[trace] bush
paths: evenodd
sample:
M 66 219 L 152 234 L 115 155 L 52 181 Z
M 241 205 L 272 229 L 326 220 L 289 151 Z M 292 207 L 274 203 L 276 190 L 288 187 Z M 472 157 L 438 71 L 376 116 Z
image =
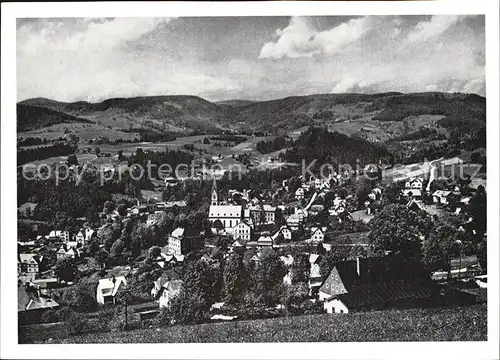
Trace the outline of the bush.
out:
M 67 320 L 68 329 L 68 333 L 71 335 L 76 335 L 83 334 L 87 332 L 90 332 L 89 320 L 86 319 L 82 314 L 75 312 L 74 312 L 71 317 Z
M 151 325 L 156 326 L 164 325 L 168 325 L 168 326 L 172 325 L 173 320 L 171 312 L 168 309 L 162 308 L 156 317 L 151 321 Z
M 53 310 L 49 309 L 44 312 L 41 317 L 41 322 L 44 323 L 50 323 L 59 322 L 60 320 L 59 314 L 57 310 Z

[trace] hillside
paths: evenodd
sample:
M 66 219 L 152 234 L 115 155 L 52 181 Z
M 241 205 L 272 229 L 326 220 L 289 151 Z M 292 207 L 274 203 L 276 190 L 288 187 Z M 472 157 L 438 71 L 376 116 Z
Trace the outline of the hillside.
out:
M 195 96 L 154 96 L 150 97 L 122 98 L 108 99 L 99 103 L 91 103 L 82 101 L 70 103 L 58 102 L 43 98 L 29 99 L 19 104 L 43 107 L 70 115 L 85 118 L 96 124 L 124 129 L 139 128 L 179 132 L 195 130 L 204 131 L 215 131 L 227 127 L 233 116 L 231 107 L 221 106 Z
M 72 116 L 87 119 L 98 125 L 127 130 L 139 128 L 173 132 L 204 131 L 217 131 L 223 129 L 263 131 L 275 134 L 290 132 L 305 126 L 318 125 L 325 126 L 331 131 L 336 131 L 349 135 L 356 135 L 372 141 L 385 141 L 406 136 L 419 130 L 423 127 L 435 129 L 446 137 L 455 129 L 469 131 L 473 128 L 485 127 L 486 120 L 486 98 L 473 94 L 425 93 L 405 94 L 392 92 L 376 94 L 323 94 L 304 96 L 296 96 L 267 101 L 230 100 L 213 103 L 196 96 L 159 96 L 109 99 L 99 103 L 80 102 L 66 103 L 42 98 L 28 99 L 19 104 L 41 107 Z M 35 120 L 27 128 L 31 129 L 46 125 Z
M 475 305 L 461 308 L 416 309 L 376 311 L 363 313 L 332 315 L 327 314 L 233 322 L 159 328 L 155 327 L 125 332 L 95 333 L 70 337 L 62 333 L 60 325 L 55 326 L 52 331 L 47 325 L 35 325 L 20 328 L 19 343 L 171 343 L 208 342 L 212 343 L 233 342 L 330 342 L 383 341 L 485 341 L 487 337 L 487 305 Z
M 80 118 L 61 112 L 42 107 L 19 104 L 17 106 L 17 128 L 18 132 L 27 131 L 62 123 L 89 123 L 88 120 Z

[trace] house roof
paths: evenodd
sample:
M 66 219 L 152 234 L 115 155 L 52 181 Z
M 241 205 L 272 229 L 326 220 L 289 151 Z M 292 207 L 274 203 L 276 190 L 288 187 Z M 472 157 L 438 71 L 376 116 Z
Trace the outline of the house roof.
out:
M 20 253 L 22 254 L 19 254 L 19 261 L 22 263 L 29 263 L 34 261 L 37 263 L 41 262 L 42 259 L 43 258 L 35 254 L 24 253 Z
M 115 282 L 113 282 L 113 278 L 100 279 L 99 282 L 98 288 L 102 290 L 103 295 L 110 295 L 115 296 L 118 290 L 122 283 L 126 284 L 126 280 L 124 276 L 118 276 L 116 277 L 115 278 Z
M 397 280 L 397 281 L 362 284 L 356 286 L 352 288 L 346 293 L 333 296 L 332 298 L 337 298 L 343 302 L 348 308 L 358 308 L 381 303 L 386 304 L 392 302 L 411 300 L 419 300 L 429 298 L 439 293 L 439 286 L 431 281 L 419 281 Z
M 60 306 L 57 302 L 50 298 L 40 297 L 36 297 L 38 298 L 31 298 L 31 299 L 26 306 L 26 311 L 40 309 L 54 308 Z
M 451 191 L 439 190 L 437 190 L 432 194 L 433 196 L 446 197 L 451 194 Z

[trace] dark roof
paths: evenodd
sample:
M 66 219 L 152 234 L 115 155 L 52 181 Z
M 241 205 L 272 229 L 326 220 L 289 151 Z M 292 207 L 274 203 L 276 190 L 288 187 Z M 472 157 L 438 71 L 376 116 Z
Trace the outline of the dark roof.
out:
M 380 304 L 384 306 L 403 301 L 409 301 L 429 299 L 439 294 L 439 286 L 431 281 L 419 281 L 413 282 L 405 280 L 396 280 L 398 281 L 371 283 L 353 286 L 348 293 L 338 295 L 331 297 L 340 299 L 348 308 L 361 308 L 374 306 Z
M 336 264 L 324 282 L 320 290 L 328 294 L 334 295 L 337 287 L 344 288 L 349 293 L 353 287 L 360 285 L 394 281 L 399 280 L 419 280 L 426 279 L 426 271 L 418 264 L 413 264 L 397 256 L 391 255 L 378 257 L 359 258 L 359 259 L 343 261 Z M 358 260 L 359 262 L 359 274 L 358 271 Z M 334 288 L 331 287 L 334 283 Z

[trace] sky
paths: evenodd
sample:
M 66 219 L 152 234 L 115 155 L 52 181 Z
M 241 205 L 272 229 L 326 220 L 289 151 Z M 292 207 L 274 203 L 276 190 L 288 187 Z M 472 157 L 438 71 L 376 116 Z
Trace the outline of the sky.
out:
M 409 92 L 440 91 L 485 94 L 485 31 L 484 16 L 433 15 L 426 16 L 230 17 L 166 18 L 71 18 L 17 19 L 17 101 L 35 97 L 43 97 L 61 101 L 85 101 L 98 102 L 108 98 L 159 95 L 197 95 L 211 101 L 235 99 L 264 100 L 318 93 L 373 93 L 390 91 Z

